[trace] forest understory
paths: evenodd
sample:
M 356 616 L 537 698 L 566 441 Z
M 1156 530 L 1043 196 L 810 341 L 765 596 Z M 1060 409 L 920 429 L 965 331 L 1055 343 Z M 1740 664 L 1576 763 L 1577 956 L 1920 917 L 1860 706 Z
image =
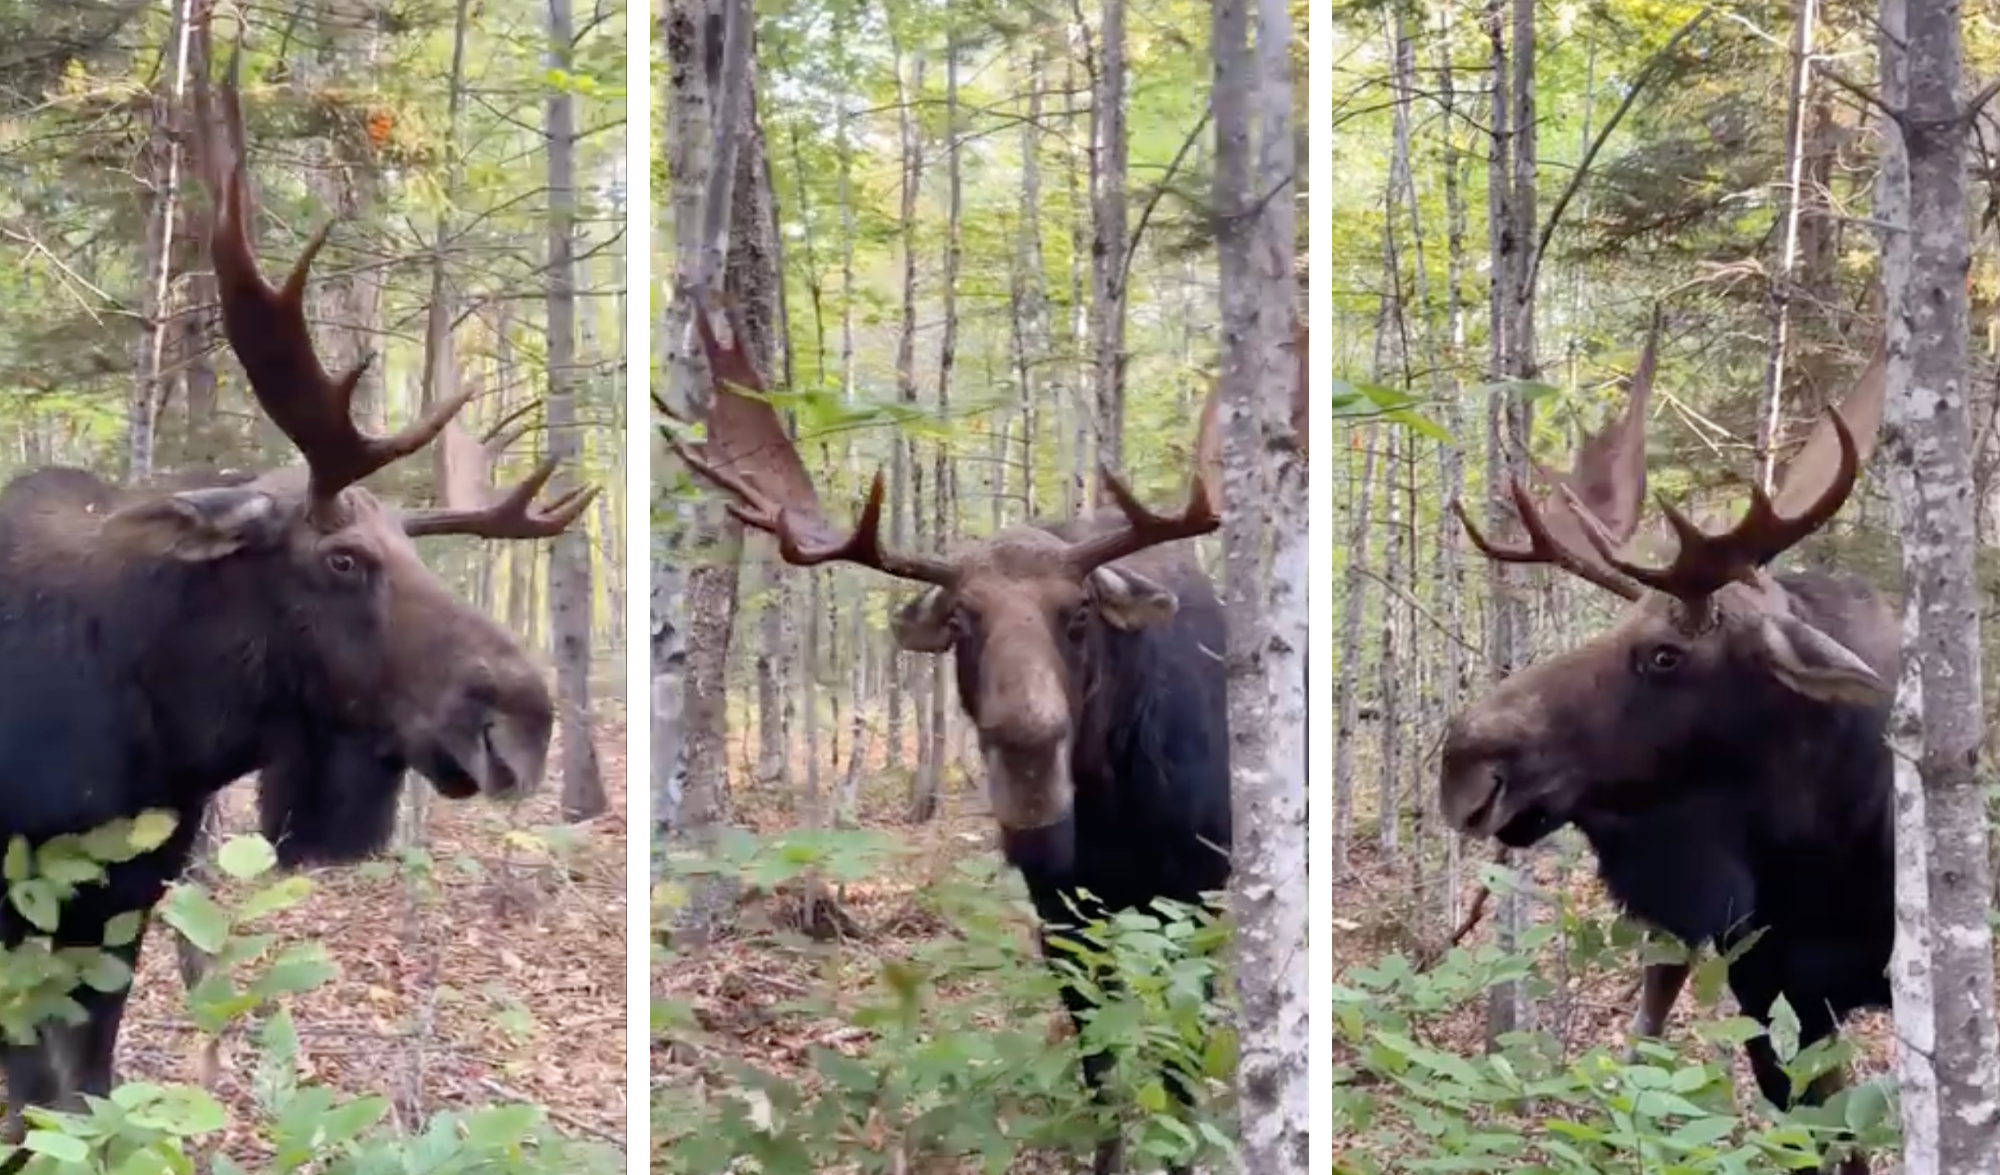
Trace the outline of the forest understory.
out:
M 311 870 L 310 896 L 259 925 L 284 943 L 318 941 L 339 967 L 335 979 L 289 1002 L 299 1041 L 300 1082 L 324 1084 L 344 1096 L 384 1094 L 392 1105 L 386 1125 L 414 1134 L 437 1112 L 519 1102 L 545 1106 L 551 1126 L 568 1137 L 623 1147 L 628 1109 L 625 1080 L 626 738 L 624 713 L 604 707 L 593 727 L 608 803 L 606 814 L 578 825 L 560 822 L 560 743 L 549 751 L 550 778 L 519 807 L 427 797 L 421 846 L 399 856 L 396 848 L 363 865 Z M 120 1048 L 121 1080 L 200 1082 L 204 1037 L 189 1016 L 170 938 L 156 931 L 141 962 Z M 269 1143 L 255 1131 L 257 1045 L 240 1026 L 223 1039 L 219 1080 L 210 1089 L 231 1111 L 220 1151 L 252 1168 L 270 1155 Z M 255 830 L 254 792 L 241 785 L 224 794 L 224 836 Z M 225 907 L 242 896 L 222 879 L 212 883 Z
M 856 814 L 856 828 L 890 833 L 902 848 L 891 867 L 837 890 L 841 933 L 832 941 L 814 941 L 800 931 L 803 902 L 797 885 L 745 889 L 716 939 L 697 950 L 675 951 L 653 967 L 653 995 L 687 1005 L 700 1031 L 699 1040 L 677 1033 L 671 1046 L 651 1051 L 651 1082 L 655 1091 L 708 1087 L 730 1065 L 747 1063 L 812 1093 L 822 1089 L 810 1052 L 821 1048 L 864 1057 L 875 1035 L 852 1015 L 880 986 L 886 967 L 916 958 L 924 947 L 958 936 L 921 898 L 965 861 L 997 855 L 996 827 L 981 789 L 959 760 L 946 759 L 936 819 L 919 823 L 907 819 L 909 770 L 888 765 L 885 742 L 878 738 L 868 748 Z M 752 756 L 731 756 L 738 824 L 758 836 L 793 833 L 800 823 L 785 791 L 746 782 Z M 1078 1160 L 1054 1153 L 1023 1151 L 1008 1168 L 1009 1175 L 1058 1175 Z M 982 1169 L 974 1159 L 913 1158 L 906 1169 L 926 1175 L 969 1175 Z M 996 993 L 947 977 L 933 991 L 940 1002 L 989 1002 Z M 1046 1011 L 1049 1039 L 1058 1041 L 1071 1030 L 1062 1009 L 1052 1002 Z M 1017 928 L 1019 949 L 1034 952 L 1034 922 L 1024 902 Z M 840 1014 L 802 1010 L 800 1001 L 827 998 Z M 1006 1027 L 998 1013 L 978 1012 L 986 1028 Z M 906 739 L 905 764 L 916 762 L 917 738 Z M 804 772 L 795 750 L 792 774 Z M 655 1131 L 656 1160 L 665 1145 Z
M 1462 857 L 1465 882 L 1456 904 L 1458 923 L 1447 927 L 1440 916 L 1436 861 L 1425 862 L 1420 888 L 1408 853 L 1386 857 L 1380 847 L 1374 789 L 1358 787 L 1348 870 L 1334 877 L 1335 908 L 1330 924 L 1335 985 L 1347 984 L 1356 969 L 1379 967 L 1385 958 L 1400 956 L 1419 969 L 1433 968 L 1457 931 L 1465 929 L 1457 948 L 1473 953 L 1496 944 L 1498 902 L 1487 902 L 1469 928 L 1481 867 L 1495 860 L 1491 846 L 1466 846 Z M 1555 1035 L 1569 1059 L 1599 1045 L 1617 1051 L 1625 1046 L 1639 995 L 1640 961 L 1636 951 L 1619 955 L 1620 966 L 1604 966 L 1601 960 L 1573 966 L 1559 937 L 1535 953 L 1534 971 L 1557 989 L 1538 1001 L 1535 1028 Z M 1548 925 L 1563 908 L 1578 922 L 1604 924 L 1617 913 L 1595 873 L 1594 859 L 1578 833 L 1564 832 L 1526 853 L 1515 852 L 1511 866 L 1533 879 L 1529 904 L 1536 924 Z M 1739 1112 L 1769 1118 L 1741 1048 L 1720 1049 L 1694 1035 L 1694 1026 L 1741 1014 L 1725 987 L 1712 1004 L 1702 1002 L 1691 982 L 1669 1019 L 1664 1040 L 1686 1063 L 1724 1062 L 1730 1070 Z M 1885 1011 L 1856 1014 L 1841 1030 L 1856 1048 L 1849 1072 L 1854 1083 L 1895 1070 L 1895 1045 L 1890 1015 Z M 1421 1020 L 1421 1043 L 1458 1056 L 1475 1058 L 1486 1051 L 1485 1003 L 1466 1004 Z M 1334 1168 L 1363 1155 L 1386 1171 L 1416 1170 L 1399 1162 L 1436 1159 L 1436 1142 L 1412 1138 L 1409 1151 L 1383 1150 L 1381 1138 L 1334 1133 Z M 1531 1104 L 1511 1120 L 1493 1120 L 1532 1133 L 1545 1130 L 1549 1106 Z M 1356 1052 L 1335 1031 L 1333 1063 L 1338 1074 L 1357 1061 Z M 1873 1156 L 1876 1175 L 1902 1170 L 1893 1153 Z M 1367 765 L 1357 765 L 1357 780 L 1370 780 Z

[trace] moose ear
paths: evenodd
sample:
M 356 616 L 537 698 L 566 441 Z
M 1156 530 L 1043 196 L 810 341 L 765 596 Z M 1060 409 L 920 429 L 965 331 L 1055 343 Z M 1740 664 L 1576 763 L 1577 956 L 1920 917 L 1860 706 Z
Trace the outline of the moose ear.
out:
M 953 637 L 950 621 L 954 604 L 950 593 L 943 588 L 933 586 L 898 610 L 891 620 L 892 635 L 899 647 L 909 652 L 940 653 L 952 647 Z
M 1806 697 L 1820 702 L 1875 706 L 1893 696 L 1893 684 L 1885 681 L 1853 651 L 1818 629 L 1791 617 L 1761 617 L 1758 628 L 1762 649 L 1775 676 L 1789 688 Z
M 1177 598 L 1171 590 L 1133 571 L 1105 566 L 1091 572 L 1089 583 L 1099 613 L 1117 629 L 1133 631 L 1171 619 L 1177 610 Z
M 188 562 L 199 562 L 222 558 L 275 533 L 278 516 L 277 502 L 266 492 L 246 485 L 189 490 L 141 501 L 114 512 L 105 522 L 106 531 L 153 554 Z

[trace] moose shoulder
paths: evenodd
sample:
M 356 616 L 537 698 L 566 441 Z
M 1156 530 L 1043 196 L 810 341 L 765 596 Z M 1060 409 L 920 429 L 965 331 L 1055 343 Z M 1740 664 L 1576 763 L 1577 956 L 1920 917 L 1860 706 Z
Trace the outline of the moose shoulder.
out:
M 1663 508 L 1680 544 L 1671 565 L 1653 569 L 1620 557 L 1638 522 L 1645 484 L 1643 431 L 1657 345 L 1657 325 L 1644 350 L 1625 415 L 1584 445 L 1569 476 L 1543 475 L 1549 489 L 1537 499 L 1516 483 L 1511 494 L 1529 543 L 1519 548 L 1491 544 L 1459 509 L 1474 544 L 1492 560 L 1552 564 L 1633 602 L 1614 627 L 1568 652 L 1528 666 L 1497 685 L 1449 724 L 1439 780 L 1443 815 L 1460 831 L 1524 847 L 1569 824 L 1584 832 L 1612 897 L 1637 917 L 1690 942 L 1710 941 L 1726 949 L 1760 935 L 1729 967 L 1730 985 L 1745 1012 L 1765 1022 L 1780 995 L 1797 1011 L 1805 1043 L 1823 1038 L 1852 1010 L 1887 1005 L 1892 923 L 1891 766 L 1883 735 L 1899 657 L 1897 624 L 1876 592 L 1852 577 L 1818 573 L 1774 574 L 1769 562 L 1831 519 L 1851 492 L 1879 428 L 1886 369 L 1879 353 L 1847 400 L 1818 426 L 1772 496 L 1756 490 L 1745 518 L 1724 534 L 1706 534 L 1670 506 Z M 1651 967 L 1634 1032 L 1656 1034 L 1686 978 L 1685 967 Z M 1789 1105 L 1792 1091 L 1766 1036 L 1747 1046 L 1760 1088 L 1775 1104 Z
M 542 780 L 554 710 L 542 672 L 507 632 L 455 596 L 420 560 L 413 539 L 443 533 L 518 540 L 553 537 L 580 516 L 592 491 L 572 491 L 536 505 L 552 463 L 503 495 L 484 489 L 488 452 L 454 429 L 461 396 L 390 437 L 360 433 L 348 413 L 358 371 L 331 377 L 317 362 L 303 308 L 307 270 L 323 231 L 280 287 L 267 283 L 254 260 L 235 63 L 218 102 L 199 72 L 194 81 L 202 179 L 212 201 L 207 244 L 215 269 L 225 335 L 260 407 L 300 451 L 305 464 L 251 476 L 182 478 L 171 484 L 119 489 L 80 469 L 45 469 L 17 478 L 0 497 L 0 776 L 0 840 L 77 833 L 154 808 L 176 812 L 180 824 L 162 847 L 110 868 L 105 885 L 85 886 L 62 909 L 54 940 L 61 946 L 98 946 L 113 915 L 148 909 L 185 866 L 200 815 L 218 790 L 256 771 L 261 824 L 285 864 L 355 859 L 387 840 L 404 771 L 417 770 L 445 796 L 520 796 Z M 111 1089 L 116 1038 L 129 991 L 77 988 L 81 1022 L 43 1024 L 36 1044 L 4 1049 L 11 1126 L 24 1104 L 69 1108 Z M 359 487 L 361 480 L 443 435 L 447 436 L 447 505 L 402 512 Z M 0 901 L 0 940 L 13 947 L 37 930 Z M 139 939 L 115 949 L 134 964 Z
M 690 466 L 728 493 L 737 518 L 776 537 L 781 557 L 797 567 L 844 560 L 927 586 L 891 620 L 895 640 L 907 651 L 954 655 L 959 703 L 974 726 L 1005 857 L 1021 871 L 1042 923 L 1043 945 L 1075 933 L 1072 906 L 1088 891 L 1103 912 L 1142 907 L 1161 897 L 1193 904 L 1228 883 L 1231 836 L 1223 609 L 1183 540 L 1217 528 L 1206 479 L 1198 474 L 1187 506 L 1178 516 L 1155 515 L 1107 470 L 1103 481 L 1118 510 L 1057 523 L 1010 526 L 939 557 L 887 549 L 879 537 L 885 487 L 879 472 L 853 531 L 841 533 L 826 521 L 802 461 L 768 403 L 731 392 L 729 384 L 761 392 L 762 379 L 738 347 L 717 340 L 708 309 L 696 295 L 695 322 L 715 385 L 706 438 L 700 447 L 679 446 Z M 1094 1169 L 1106 1175 L 1120 1168 L 1120 1148 L 1114 1136 L 1099 1146 Z M 1084 1059 L 1084 1079 L 1099 1089 L 1110 1058 L 1094 1053 Z M 1065 984 L 1062 997 L 1073 1018 L 1090 1008 L 1089 997 Z M 1193 1093 L 1169 1075 L 1177 1097 Z

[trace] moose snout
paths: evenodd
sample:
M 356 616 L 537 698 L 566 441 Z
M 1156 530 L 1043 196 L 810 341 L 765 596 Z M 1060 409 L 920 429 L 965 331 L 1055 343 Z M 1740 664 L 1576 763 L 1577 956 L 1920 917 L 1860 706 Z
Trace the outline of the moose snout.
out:
M 554 724 L 554 701 L 542 676 L 531 667 L 502 662 L 470 661 L 440 707 L 437 718 L 418 734 L 410 759 L 447 798 L 465 798 L 481 794 L 495 798 L 516 798 L 533 792 L 543 780 Z
M 1497 826 L 1498 809 L 1507 784 L 1507 756 L 1472 739 L 1460 728 L 1449 733 L 1441 756 L 1440 779 L 1440 812 L 1450 826 L 1462 833 L 1480 836 L 1491 835 Z

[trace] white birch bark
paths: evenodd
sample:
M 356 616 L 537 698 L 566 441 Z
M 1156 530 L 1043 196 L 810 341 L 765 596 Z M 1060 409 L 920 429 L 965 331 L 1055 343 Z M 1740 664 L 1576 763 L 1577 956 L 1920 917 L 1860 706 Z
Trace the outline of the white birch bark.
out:
M 1897 927 L 1890 968 L 1901 1122 L 1906 1167 L 1913 1171 L 1937 1171 L 1938 1122 L 1936 1086 L 1929 1059 L 1935 1052 L 1935 1016 L 1931 983 L 1925 811 L 1920 763 L 1922 752 L 1922 672 L 1916 658 L 1903 658 L 1889 731 L 1894 760 L 1895 907 Z M 1900 308 L 1910 277 L 1908 166 L 1900 135 L 1886 125 L 1881 136 L 1882 156 L 1874 193 L 1875 220 L 1886 228 L 1880 233 L 1889 352 L 1888 383 L 1892 390 L 1909 384 L 1908 320 Z M 1902 53 L 1905 26 L 1904 0 L 1883 0 L 1880 78 L 1884 101 L 1899 107 L 1907 100 L 1906 65 Z M 1886 458 L 1880 464 L 1888 476 L 1892 500 L 1915 500 L 1917 487 L 1908 483 L 1913 470 Z M 1902 646 L 1915 648 L 1920 631 L 1917 597 L 1907 592 L 1903 601 Z M 1892 395 L 1884 410 L 1893 413 L 1898 396 Z
M 1939 3 L 1906 7 L 1905 100 L 1890 129 L 1901 134 L 1908 176 L 1907 232 L 1908 262 L 1901 288 L 1888 304 L 1908 325 L 1908 380 L 1891 386 L 1885 412 L 1886 443 L 1908 595 L 1918 627 L 1903 656 L 1917 663 L 1921 686 L 1921 760 L 1934 1044 L 1930 1057 L 1936 1087 L 1938 1132 L 1935 1166 L 1910 1168 L 1985 1175 L 2000 1171 L 2000 1038 L 1995 1025 L 1987 821 L 1978 770 L 1983 736 L 1976 580 L 1974 574 L 1975 515 L 1967 365 L 1969 236 L 1965 187 L 1967 114 L 1957 94 L 1962 62 L 1959 6 Z
M 1295 226 L 1291 185 L 1295 171 L 1290 64 L 1291 15 L 1286 0 L 1257 0 L 1256 50 L 1250 53 L 1243 0 L 1217 0 L 1212 18 L 1218 158 L 1215 189 L 1221 269 L 1227 587 L 1230 624 L 1230 700 L 1235 854 L 1231 887 L 1240 1018 L 1241 1154 L 1244 1172 L 1267 1175 L 1307 1170 L 1310 1123 L 1307 1044 L 1310 1022 L 1306 945 L 1308 913 L 1305 765 L 1308 548 L 1305 461 L 1290 419 L 1294 386 Z M 1250 217 L 1251 192 L 1272 193 Z M 1252 167 L 1251 124 L 1256 112 L 1256 157 Z

